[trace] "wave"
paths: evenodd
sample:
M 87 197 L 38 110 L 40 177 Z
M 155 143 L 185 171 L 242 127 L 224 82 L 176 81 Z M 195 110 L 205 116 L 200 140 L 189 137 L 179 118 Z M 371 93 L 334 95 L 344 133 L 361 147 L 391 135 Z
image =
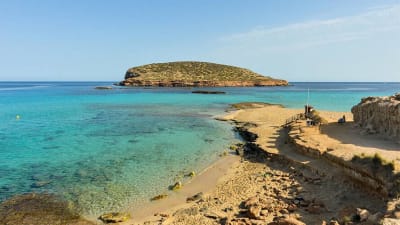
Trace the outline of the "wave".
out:
M 35 85 L 37 86 L 32 86 L 26 87 L 28 86 L 18 87 L 0 87 L 0 91 L 7 91 L 24 90 L 34 89 L 45 88 L 53 86 L 51 85 Z

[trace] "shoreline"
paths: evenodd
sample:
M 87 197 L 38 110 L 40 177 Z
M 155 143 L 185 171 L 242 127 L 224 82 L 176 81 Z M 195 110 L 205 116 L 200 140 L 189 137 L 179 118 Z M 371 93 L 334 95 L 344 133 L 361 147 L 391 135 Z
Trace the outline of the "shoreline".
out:
M 194 177 L 180 189 L 174 192 L 170 195 L 167 198 L 146 203 L 142 208 L 129 211 L 132 217 L 132 219 L 128 221 L 120 223 L 122 225 L 131 224 L 132 222 L 141 224 L 149 221 L 154 222 L 159 221 L 159 216 L 153 216 L 160 213 L 165 214 L 170 214 L 180 208 L 187 207 L 193 203 L 186 203 L 187 198 L 192 196 L 201 192 L 206 195 L 219 183 L 221 183 L 228 176 L 232 173 L 233 169 L 240 161 L 240 156 L 229 154 L 221 157 Z

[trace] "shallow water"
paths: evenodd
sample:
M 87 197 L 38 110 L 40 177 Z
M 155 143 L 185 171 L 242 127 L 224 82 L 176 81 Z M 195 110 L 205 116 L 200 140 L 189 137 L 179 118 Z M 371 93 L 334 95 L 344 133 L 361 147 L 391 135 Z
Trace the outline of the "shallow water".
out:
M 352 105 L 358 103 L 361 97 L 392 94 L 400 90 L 400 83 L 294 83 L 294 86 L 265 88 L 207 88 L 228 92 L 224 95 L 200 95 L 190 93 L 194 89 L 180 88 L 118 88 L 111 90 L 95 90 L 94 86 L 109 85 L 110 82 L 69 83 L 61 82 L 0 82 L 0 200 L 19 194 L 30 192 L 48 192 L 55 193 L 75 203 L 82 214 L 97 215 L 103 212 L 123 209 L 129 203 L 138 206 L 153 196 L 167 191 L 168 186 L 178 180 L 182 180 L 185 173 L 201 170 L 217 159 L 218 155 L 234 143 L 238 141 L 229 124 L 211 119 L 214 115 L 223 114 L 228 104 L 244 101 L 259 101 L 282 104 L 288 107 L 300 108 L 307 102 L 308 89 L 310 90 L 308 101 L 318 109 L 341 111 L 349 111 Z

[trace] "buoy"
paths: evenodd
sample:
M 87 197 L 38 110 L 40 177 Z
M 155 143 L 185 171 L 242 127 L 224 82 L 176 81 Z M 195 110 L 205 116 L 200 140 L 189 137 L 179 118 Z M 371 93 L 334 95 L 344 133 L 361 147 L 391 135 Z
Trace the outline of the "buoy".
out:
M 19 120 L 20 119 L 20 115 L 16 115 L 16 120 Z

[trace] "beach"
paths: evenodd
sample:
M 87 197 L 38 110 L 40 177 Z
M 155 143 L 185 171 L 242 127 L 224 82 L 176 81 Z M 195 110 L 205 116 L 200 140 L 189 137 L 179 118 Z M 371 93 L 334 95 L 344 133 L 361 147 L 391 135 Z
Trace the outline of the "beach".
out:
M 384 216 L 388 217 L 394 214 L 393 203 L 391 209 L 388 199 L 377 192 L 364 187 L 350 177 L 338 166 L 300 152 L 294 149 L 297 145 L 289 144 L 287 135 L 282 135 L 282 126 L 288 118 L 303 111 L 299 109 L 289 109 L 281 106 L 258 103 L 245 103 L 243 108 L 216 118 L 231 123 L 238 127 L 245 127 L 247 131 L 258 136 L 254 141 L 247 142 L 244 148 L 251 148 L 244 151 L 242 156 L 232 156 L 236 153 L 232 150 L 228 156 L 221 156 L 221 159 L 202 174 L 186 185 L 168 200 L 160 200 L 149 207 L 137 212 L 132 212 L 132 220 L 120 224 L 274 224 L 324 224 L 324 222 L 341 223 L 351 220 L 353 216 L 368 212 L 368 216 L 362 218 L 363 224 L 375 224 Z M 328 120 L 329 124 L 335 124 L 339 118 L 345 115 L 350 126 L 353 116 L 348 112 L 341 112 L 321 111 L 320 115 Z M 198 193 L 202 192 L 201 197 L 192 202 L 186 203 L 186 199 Z M 343 126 L 338 129 L 352 129 L 347 126 Z M 347 133 L 347 139 L 352 138 Z M 353 134 L 359 138 L 360 134 Z

